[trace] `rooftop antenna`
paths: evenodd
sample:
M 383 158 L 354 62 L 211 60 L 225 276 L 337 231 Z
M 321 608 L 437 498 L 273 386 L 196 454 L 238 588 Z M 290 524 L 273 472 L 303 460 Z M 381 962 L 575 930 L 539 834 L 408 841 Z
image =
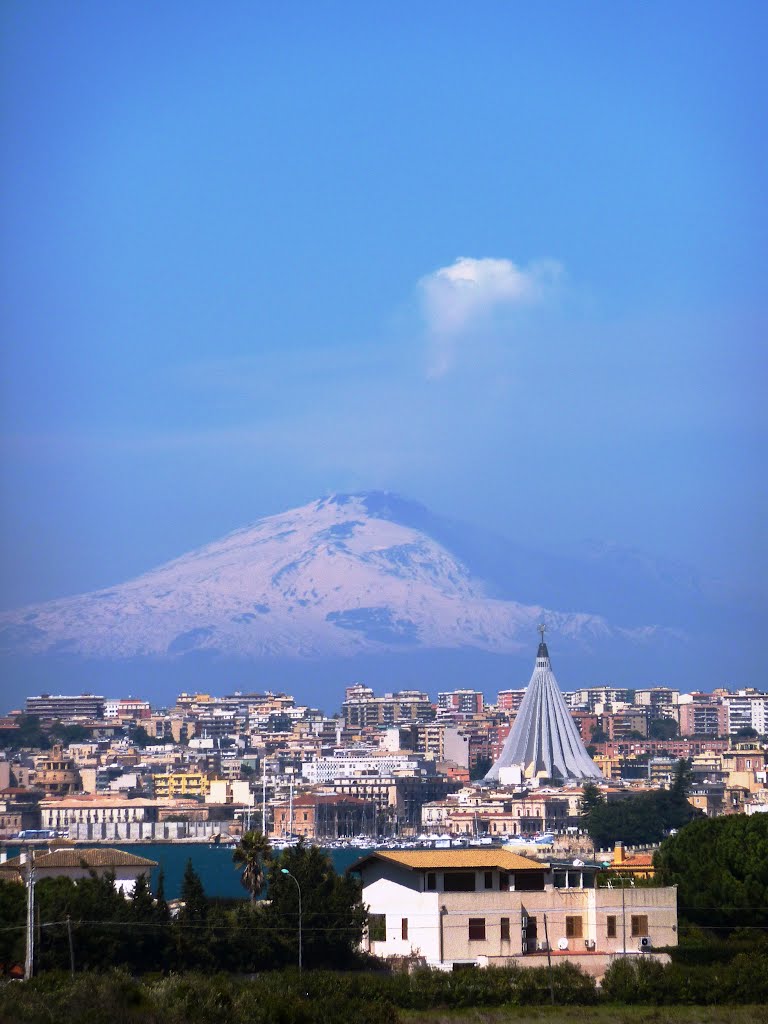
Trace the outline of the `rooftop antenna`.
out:
M 544 635 L 548 627 L 543 623 L 538 625 L 537 629 L 540 634 L 541 643 L 544 643 Z

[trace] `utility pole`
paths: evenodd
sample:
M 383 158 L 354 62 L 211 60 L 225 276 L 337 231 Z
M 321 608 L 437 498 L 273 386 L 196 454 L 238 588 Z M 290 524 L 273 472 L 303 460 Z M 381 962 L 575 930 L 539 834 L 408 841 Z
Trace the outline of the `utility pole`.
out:
M 26 939 L 25 980 L 32 979 L 34 972 L 35 915 L 34 870 L 34 848 L 29 846 L 27 854 L 27 906 Z
M 302 893 L 300 884 L 294 875 L 287 868 L 282 868 L 281 873 L 291 878 L 297 887 L 298 895 L 298 969 L 300 975 L 303 967 L 302 946 Z
M 73 940 L 71 918 L 68 914 L 66 919 L 67 927 L 70 959 L 70 967 L 71 977 L 74 978 L 75 970 L 75 961 Z
M 262 827 L 261 831 L 264 836 L 268 835 L 266 811 L 267 803 L 266 764 L 266 749 L 262 761 Z
M 290 777 L 289 792 L 289 838 L 292 838 L 293 834 L 293 809 L 294 779 L 292 773 Z
M 543 918 L 544 922 L 545 940 L 547 956 L 548 972 L 551 1005 L 555 1005 L 554 982 L 552 970 L 551 953 L 548 932 L 547 916 L 545 912 Z

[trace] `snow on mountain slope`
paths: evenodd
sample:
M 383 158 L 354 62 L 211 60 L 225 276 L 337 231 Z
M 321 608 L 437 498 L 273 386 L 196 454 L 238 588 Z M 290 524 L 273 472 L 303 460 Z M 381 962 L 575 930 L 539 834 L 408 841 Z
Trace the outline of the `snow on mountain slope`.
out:
M 69 653 L 92 657 L 179 656 L 195 650 L 249 657 L 318 657 L 433 648 L 472 648 L 506 654 L 530 645 L 533 627 L 544 617 L 552 631 L 578 642 L 618 635 L 630 639 L 644 639 L 649 629 L 625 630 L 609 626 L 603 618 L 585 613 L 564 613 L 486 596 L 482 581 L 473 579 L 468 568 L 437 541 L 412 525 L 426 509 L 393 496 L 375 493 L 332 496 L 280 515 L 268 517 L 115 588 L 53 601 L 0 615 L 0 649 L 41 654 Z

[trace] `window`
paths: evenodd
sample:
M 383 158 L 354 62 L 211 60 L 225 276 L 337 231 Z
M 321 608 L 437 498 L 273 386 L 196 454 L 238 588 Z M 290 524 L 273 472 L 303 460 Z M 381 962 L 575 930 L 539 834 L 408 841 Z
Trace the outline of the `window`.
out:
M 612 915 L 608 915 L 606 920 L 607 932 L 607 938 L 616 938 L 617 933 L 616 928 L 617 921 L 616 916 Z
M 401 923 L 401 937 L 403 941 L 408 939 L 408 918 L 402 918 Z
M 631 937 L 645 937 L 649 935 L 648 926 L 648 919 L 647 915 L 631 915 Z
M 519 891 L 544 891 L 544 871 L 523 871 L 515 873 L 515 889 Z
M 426 890 L 431 891 L 436 891 L 436 872 L 428 872 L 426 875 Z
M 476 887 L 475 872 L 446 872 L 444 876 L 444 890 L 447 892 L 474 892 Z
M 510 877 L 509 872 L 501 871 L 499 877 L 499 883 L 501 891 L 508 891 L 510 882 Z
M 567 885 L 567 872 L 563 871 L 555 871 L 553 883 L 555 888 L 565 888 Z
M 566 916 L 565 921 L 567 938 L 581 938 L 583 933 L 582 926 L 582 916 Z
M 485 889 L 493 889 L 493 871 L 484 871 L 484 885 Z
M 510 941 L 510 919 L 506 917 L 502 917 L 500 920 L 501 941 Z
M 386 915 L 382 914 L 370 914 L 368 919 L 369 939 L 374 942 L 386 941 Z
M 485 918 L 470 918 L 468 924 L 468 937 L 470 941 L 485 941 L 486 937 L 485 922 Z

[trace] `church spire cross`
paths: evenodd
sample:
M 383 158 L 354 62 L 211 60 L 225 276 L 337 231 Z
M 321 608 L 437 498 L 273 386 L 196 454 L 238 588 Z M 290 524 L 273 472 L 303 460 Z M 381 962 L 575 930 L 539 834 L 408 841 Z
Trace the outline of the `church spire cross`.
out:
M 541 641 L 539 642 L 544 643 L 545 633 L 548 627 L 543 623 L 538 625 L 537 629 L 540 634 Z

